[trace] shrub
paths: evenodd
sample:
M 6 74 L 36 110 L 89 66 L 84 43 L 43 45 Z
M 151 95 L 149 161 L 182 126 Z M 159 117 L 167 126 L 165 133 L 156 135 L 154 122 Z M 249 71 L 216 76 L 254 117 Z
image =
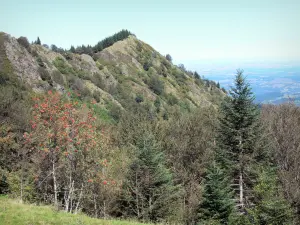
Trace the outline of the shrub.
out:
M 38 73 L 39 73 L 41 78 L 43 81 L 47 81 L 50 85 L 52 85 L 52 81 L 51 77 L 49 73 L 45 68 L 39 67 L 38 69 Z
M 98 87 L 103 90 L 105 89 L 105 85 L 101 75 L 99 73 L 95 73 L 91 79 L 92 83 L 93 83 Z
M 142 52 L 143 48 L 142 49 L 142 44 L 139 42 L 137 42 L 137 50 L 138 52 Z
M 84 85 L 82 81 L 83 80 L 78 79 L 80 78 L 75 78 L 74 82 L 72 83 L 71 88 L 72 90 L 80 92 L 84 89 Z
M 36 60 L 39 66 L 41 67 L 45 67 L 45 65 L 41 58 L 40 57 L 39 55 Z
M 152 65 L 153 64 L 149 61 L 146 61 L 143 66 L 144 70 L 146 71 L 150 70 L 149 69 Z
M 155 93 L 155 94 L 160 95 L 163 93 L 164 89 L 164 85 L 163 81 L 161 81 L 158 77 L 154 76 L 152 76 L 147 83 L 148 83 L 149 88 Z
M 168 54 L 167 53 L 166 58 L 169 62 L 172 62 L 172 58 L 170 54 Z
M 178 104 L 178 99 L 175 97 L 177 96 L 175 96 L 171 93 L 166 95 L 166 99 L 168 104 L 174 106 L 172 105 Z
M 18 43 L 24 47 L 28 50 L 30 46 L 30 44 L 27 38 L 22 36 L 17 39 Z
M 157 113 L 161 112 L 160 111 L 161 103 L 159 98 L 157 97 L 155 101 L 154 100 L 154 105 L 156 108 Z
M 58 71 L 56 70 L 52 72 L 52 80 L 58 84 L 64 86 L 65 84 L 64 78 L 63 75 Z
M 166 61 L 168 60 L 163 59 L 162 62 L 162 63 L 167 69 L 171 69 L 171 65 L 170 62 Z
M 115 104 L 113 104 L 109 112 L 109 114 L 117 123 L 120 119 L 121 113 L 121 108 Z
M 99 103 L 101 99 L 101 92 L 97 90 L 96 89 L 93 93 L 93 98 Z
M 139 94 L 138 93 L 135 99 L 136 102 L 139 103 L 143 102 L 144 100 L 144 99 L 143 95 Z
M 81 91 L 81 96 L 84 97 L 91 97 L 92 95 L 92 94 L 89 88 L 85 86 L 84 87 Z
M 54 66 L 63 74 L 69 74 L 67 73 L 75 74 L 74 70 L 72 69 L 74 68 L 69 67 L 64 60 L 65 59 L 63 59 L 60 57 L 56 57 L 54 61 L 53 62 Z

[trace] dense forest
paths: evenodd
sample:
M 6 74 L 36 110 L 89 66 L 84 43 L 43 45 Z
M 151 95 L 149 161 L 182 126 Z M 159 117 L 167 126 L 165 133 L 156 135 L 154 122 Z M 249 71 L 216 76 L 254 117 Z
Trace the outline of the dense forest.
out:
M 66 77 L 77 76 L 68 90 L 55 89 L 54 85 L 42 92 L 34 91 L 13 73 L 9 63 L 2 59 L 1 66 L 7 68 L 0 73 L 0 193 L 30 203 L 53 205 L 58 209 L 70 213 L 82 212 L 92 217 L 132 219 L 144 222 L 182 224 L 300 224 L 300 199 L 299 186 L 300 109 L 292 103 L 257 106 L 254 102 L 254 96 L 242 70 L 237 71 L 233 86 L 226 96 L 217 83 L 201 78 L 198 73 L 187 71 L 183 65 L 177 67 L 171 64 L 172 59 L 170 55 L 163 62 L 165 66 L 156 66 L 162 69 L 158 79 L 155 70 L 157 55 L 147 53 L 143 46 L 138 45 L 144 55 L 139 55 L 143 71 L 140 76 L 145 76 L 143 86 L 153 94 L 147 103 L 146 95 L 138 94 L 132 97 L 124 89 L 125 78 L 118 75 L 119 88 L 111 89 L 105 87 L 103 80 L 93 77 L 92 82 L 97 82 L 100 89 L 106 90 L 120 102 L 121 107 L 111 99 L 109 103 L 109 113 L 104 115 L 98 104 L 106 93 L 91 94 L 79 79 L 88 80 L 84 74 L 70 66 L 62 59 L 55 58 L 53 64 L 59 69 L 62 83 L 66 83 Z M 170 76 L 187 97 L 189 79 L 208 95 L 214 104 L 189 106 L 194 102 L 165 92 L 166 80 Z M 127 38 L 131 33 L 127 31 L 104 40 L 91 49 L 99 52 L 119 41 Z M 98 66 L 114 69 L 119 67 L 106 63 Z M 49 75 L 43 81 L 55 83 Z M 79 49 L 71 48 L 70 52 L 80 54 Z M 42 59 L 40 67 L 47 68 Z M 34 45 L 42 45 L 39 38 Z M 216 93 L 221 93 L 215 101 Z M 109 115 L 111 120 L 104 119 Z M 0 59 L 6 58 L 1 54 Z M 132 90 L 137 86 L 131 85 Z

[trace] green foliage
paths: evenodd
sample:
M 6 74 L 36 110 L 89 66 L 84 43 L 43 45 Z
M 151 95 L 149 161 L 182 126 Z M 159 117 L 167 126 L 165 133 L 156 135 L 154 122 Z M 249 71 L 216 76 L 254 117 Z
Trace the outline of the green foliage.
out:
M 107 90 L 105 88 L 105 84 L 102 77 L 99 73 L 95 73 L 92 77 L 91 80 L 96 86 L 103 90 Z
M 109 224 L 114 225 L 142 225 L 142 223 L 134 222 L 135 221 L 98 219 L 89 217 L 85 215 L 81 214 L 74 215 L 74 214 L 56 211 L 52 207 L 48 206 L 41 206 L 22 204 L 16 200 L 10 199 L 5 196 L 0 196 L 0 220 L 2 224 L 9 225 L 37 224 L 42 224 L 57 225 L 61 224 L 78 225 L 82 224 L 89 225 L 105 225 Z
M 167 53 L 166 58 L 169 62 L 172 62 L 172 58 L 170 54 L 168 54 Z
M 170 215 L 172 210 L 177 206 L 180 193 L 179 187 L 174 185 L 172 175 L 165 165 L 165 157 L 159 145 L 152 134 L 145 132 L 137 142 L 137 154 L 136 158 L 131 164 L 124 190 L 124 206 L 123 213 L 129 216 L 133 215 L 144 221 L 159 221 L 167 219 Z
M 252 156 L 255 152 L 256 143 L 258 136 L 258 116 L 259 114 L 258 107 L 253 103 L 254 97 L 249 84 L 248 84 L 243 76 L 243 71 L 238 70 L 235 80 L 235 86 L 229 91 L 230 97 L 225 98 L 221 108 L 220 127 L 218 140 L 219 148 L 221 151 L 220 160 L 228 167 L 233 167 L 236 169 L 240 169 L 251 162 Z
M 121 109 L 118 105 L 114 104 L 113 103 L 109 111 L 109 114 L 111 117 L 112 118 L 117 122 L 120 120 L 121 113 L 122 113 Z
M 164 91 L 164 82 L 160 80 L 157 76 L 152 76 L 147 82 L 147 83 L 149 87 L 154 93 L 158 95 L 162 95 Z
M 52 80 L 51 76 L 47 70 L 45 68 L 39 67 L 38 70 L 39 75 L 40 73 L 41 78 L 43 81 L 47 81 L 51 86 L 52 84 Z
M 64 78 L 63 76 L 59 71 L 55 70 L 54 70 L 51 75 L 52 76 L 52 80 L 58 84 L 64 86 L 65 84 Z
M 143 65 L 144 70 L 147 71 L 149 70 L 152 65 L 152 62 L 150 61 L 146 61 Z
M 121 30 L 121 31 L 111 36 L 104 39 L 96 44 L 93 48 L 94 51 L 97 52 L 101 51 L 106 48 L 114 44 L 115 42 L 123 40 L 129 37 L 129 36 L 133 34 L 127 30 Z
M 215 219 L 221 222 L 226 224 L 228 221 L 228 219 L 233 210 L 234 202 L 232 201 L 233 193 L 230 187 L 230 182 L 225 172 L 215 163 L 208 167 L 206 174 L 204 183 L 203 200 L 200 206 L 200 220 Z
M 6 55 L 6 52 L 4 44 L 5 38 L 5 34 L 0 32 L 0 85 L 16 85 L 18 86 L 20 82 L 19 81 L 17 77 L 14 73 L 13 68 L 9 60 Z
M 175 67 L 175 68 L 172 69 L 172 74 L 175 78 L 179 85 L 185 85 L 186 78 L 183 71 L 182 71 Z
M 74 67 L 69 66 L 66 61 L 62 58 L 60 57 L 56 57 L 54 61 L 53 60 L 53 64 L 62 74 L 69 75 L 71 74 L 76 76 L 82 79 L 92 80 L 91 79 L 89 76 L 84 70 L 80 69 L 80 70 Z
M 292 212 L 289 204 L 284 198 L 282 191 L 280 188 L 278 178 L 274 169 L 268 168 L 260 168 L 258 177 L 257 182 L 254 188 L 254 195 L 255 193 L 257 203 L 253 212 L 258 224 L 270 224 L 275 225 L 292 224 Z
M 71 45 L 70 52 L 75 53 L 75 49 L 73 45 Z
M 94 90 L 93 94 L 93 98 L 99 103 L 101 99 L 101 95 L 100 91 L 96 90 Z
M 135 98 L 135 101 L 138 103 L 140 103 L 144 101 L 144 99 L 143 95 L 139 94 L 137 94 Z
M 161 106 L 161 102 L 159 97 L 157 97 L 154 102 L 154 105 L 156 108 L 157 113 L 161 112 L 160 111 Z
M 40 56 L 38 56 L 36 60 L 39 66 L 41 67 L 45 67 L 45 65 Z
M 172 106 L 179 103 L 179 102 L 178 98 L 171 93 L 167 94 L 166 93 L 165 97 L 168 104 Z
M 72 74 L 76 75 L 76 72 L 72 67 L 68 66 L 64 59 L 60 57 L 56 57 L 54 61 L 53 60 L 53 65 L 63 74 Z
M 194 74 L 195 79 L 196 79 L 200 80 L 201 78 L 199 74 L 195 71 Z
M 41 45 L 41 42 L 39 37 L 37 37 L 37 39 L 34 43 L 34 44 Z
M 238 208 L 241 214 L 245 213 L 250 208 L 254 201 L 252 193 L 253 187 L 256 181 L 256 173 L 254 169 L 259 163 L 267 163 L 266 146 L 263 141 L 262 132 L 258 118 L 259 114 L 258 107 L 253 103 L 254 97 L 249 84 L 246 81 L 242 71 L 238 70 L 235 79 L 235 84 L 231 89 L 229 93 L 231 97 L 226 97 L 221 107 L 221 114 L 219 118 L 219 127 L 217 141 L 218 146 L 216 154 L 217 161 L 227 172 L 231 177 L 236 192 L 235 199 L 237 199 Z

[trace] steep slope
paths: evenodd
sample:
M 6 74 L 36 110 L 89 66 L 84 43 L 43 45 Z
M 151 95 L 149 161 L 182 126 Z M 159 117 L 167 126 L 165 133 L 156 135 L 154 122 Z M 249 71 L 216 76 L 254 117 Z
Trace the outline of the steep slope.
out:
M 137 102 L 141 104 L 147 104 L 155 111 L 160 112 L 161 115 L 177 107 L 183 110 L 188 110 L 199 106 L 216 105 L 224 95 L 223 91 L 213 82 L 207 80 L 203 80 L 199 77 L 194 77 L 193 73 L 185 70 L 174 65 L 150 46 L 131 35 L 123 41 L 119 41 L 99 52 L 91 54 L 92 56 L 84 54 L 76 54 L 66 51 L 59 53 L 51 50 L 40 45 L 33 44 L 28 46 L 24 45 L 20 40 L 4 33 L 0 33 L 0 68 L 1 76 L 15 76 L 24 83 L 30 86 L 34 91 L 39 92 L 45 91 L 52 88 L 62 92 L 73 91 L 79 95 L 82 100 L 96 99 L 98 105 L 103 108 L 109 110 L 114 106 L 121 108 L 127 108 L 130 106 L 129 102 Z

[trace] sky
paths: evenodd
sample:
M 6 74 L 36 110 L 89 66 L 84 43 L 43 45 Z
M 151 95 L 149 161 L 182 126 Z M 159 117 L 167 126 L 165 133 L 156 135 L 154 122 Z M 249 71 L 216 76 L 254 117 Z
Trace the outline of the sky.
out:
M 105 0 L 43 0 L 36 1 L 30 0 L 2 0 L 0 10 L 0 30 L 10 34 L 15 37 L 25 36 L 32 42 L 39 36 L 42 42 L 49 45 L 54 44 L 59 47 L 68 48 L 72 45 L 88 44 L 93 45 L 104 38 L 113 34 L 122 29 L 127 29 L 136 34 L 137 38 L 149 44 L 162 54 L 170 54 L 176 62 L 189 62 L 211 60 L 257 60 L 300 61 L 300 0 L 219 0 L 186 0 L 182 1 L 172 0 Z

